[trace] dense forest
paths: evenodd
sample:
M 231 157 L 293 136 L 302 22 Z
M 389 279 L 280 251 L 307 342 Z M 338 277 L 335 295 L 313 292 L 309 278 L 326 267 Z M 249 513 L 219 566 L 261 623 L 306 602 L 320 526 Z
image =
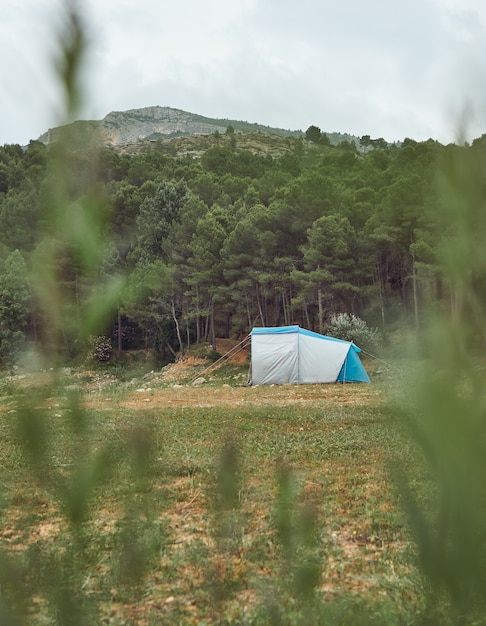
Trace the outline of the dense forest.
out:
M 214 345 L 216 337 L 243 336 L 254 326 L 297 324 L 325 333 L 331 315 L 351 312 L 385 334 L 407 325 L 418 330 L 426 307 L 432 302 L 455 310 L 457 294 L 451 293 L 436 260 L 436 251 L 447 243 L 448 225 L 440 208 L 442 195 L 448 192 L 447 176 L 459 158 L 472 168 L 486 149 L 485 135 L 468 145 L 443 145 L 434 141 L 418 142 L 407 139 L 397 146 L 363 136 L 360 146 L 347 141 L 335 147 L 311 126 L 303 138 L 287 137 L 288 149 L 278 156 L 238 149 L 238 134 L 231 128 L 198 157 L 169 154 L 164 143 L 151 142 L 150 148 L 129 155 L 113 149 L 71 150 L 62 142 L 48 146 L 34 140 L 26 147 L 7 145 L 0 149 L 0 358 L 7 364 L 26 345 L 43 346 L 74 359 L 87 348 L 67 322 L 62 322 L 55 337 L 47 332 L 52 316 L 77 321 L 89 315 L 93 293 L 118 288 L 96 334 L 108 337 L 115 351 L 152 348 L 161 360 L 173 357 L 189 345 L 204 342 Z M 40 293 L 43 269 L 48 265 L 62 302 L 55 305 Z M 82 247 L 73 233 L 86 233 Z M 63 216 L 57 214 L 62 194 Z

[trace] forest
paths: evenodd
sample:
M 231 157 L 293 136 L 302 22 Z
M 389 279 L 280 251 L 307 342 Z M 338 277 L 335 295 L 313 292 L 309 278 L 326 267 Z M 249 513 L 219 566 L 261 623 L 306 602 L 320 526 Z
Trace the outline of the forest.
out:
M 458 310 L 460 294 L 452 292 L 436 258 L 451 235 L 442 206 L 444 194 L 448 194 L 459 162 L 466 178 L 482 179 L 478 171 L 486 153 L 486 134 L 467 145 L 443 145 L 433 140 L 419 142 L 409 139 L 394 145 L 365 136 L 358 145 L 348 142 L 333 146 L 311 127 L 301 138 L 287 137 L 288 149 L 278 156 L 238 148 L 240 134 L 229 128 L 198 156 L 170 154 L 163 142 L 150 142 L 150 147 L 129 155 L 111 148 L 75 150 L 62 140 L 49 146 L 34 140 L 26 147 L 5 144 L 0 150 L 0 359 L 9 364 L 29 345 L 71 359 L 85 354 L 87 337 L 79 337 L 79 320 L 88 319 L 97 293 L 113 293 L 93 334 L 105 336 L 109 354 L 138 349 L 152 349 L 159 361 L 170 360 L 189 346 L 205 342 L 215 346 L 217 337 L 242 337 L 254 326 L 296 324 L 325 333 L 332 314 L 353 313 L 385 336 L 406 326 L 418 331 L 431 304 Z M 50 279 L 59 298 L 45 293 Z M 54 334 L 50 330 L 53 318 L 62 320 Z M 49 268 L 49 281 L 41 275 Z

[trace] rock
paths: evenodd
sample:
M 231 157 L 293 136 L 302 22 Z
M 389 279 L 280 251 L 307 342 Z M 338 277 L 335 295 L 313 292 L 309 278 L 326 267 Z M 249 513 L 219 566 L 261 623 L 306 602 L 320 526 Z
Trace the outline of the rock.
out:
M 200 386 L 206 382 L 206 379 L 203 377 L 198 377 L 193 381 L 192 386 Z

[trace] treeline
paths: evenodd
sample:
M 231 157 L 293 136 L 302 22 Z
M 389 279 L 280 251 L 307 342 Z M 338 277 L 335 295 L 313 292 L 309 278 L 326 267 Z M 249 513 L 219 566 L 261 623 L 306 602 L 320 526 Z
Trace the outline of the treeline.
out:
M 350 312 L 385 331 L 406 323 L 419 327 L 424 306 L 430 299 L 453 308 L 455 303 L 436 261 L 436 250 L 447 240 L 448 226 L 440 209 L 444 187 L 437 178 L 453 161 L 465 157 L 473 163 L 486 151 L 486 135 L 465 146 L 406 140 L 400 145 L 375 144 L 365 136 L 367 152 L 358 152 L 352 143 L 336 146 L 311 144 L 307 140 L 289 138 L 291 149 L 277 158 L 235 149 L 235 141 L 207 149 L 200 158 L 171 156 L 162 147 L 127 156 L 110 149 L 76 152 L 61 144 L 48 147 L 33 140 L 25 150 L 17 145 L 6 145 L 0 149 L 0 357 L 7 362 L 27 341 L 74 357 L 85 348 L 68 321 L 83 319 L 96 290 L 110 289 L 115 281 L 120 286 L 99 332 L 110 338 L 115 349 L 152 348 L 163 359 L 193 343 L 206 341 L 214 345 L 215 337 L 244 334 L 254 325 L 299 324 L 323 333 L 332 313 Z M 56 337 L 48 336 L 49 316 L 61 314 L 48 307 L 38 291 L 46 258 L 68 311 Z M 85 232 L 81 250 L 73 233 Z

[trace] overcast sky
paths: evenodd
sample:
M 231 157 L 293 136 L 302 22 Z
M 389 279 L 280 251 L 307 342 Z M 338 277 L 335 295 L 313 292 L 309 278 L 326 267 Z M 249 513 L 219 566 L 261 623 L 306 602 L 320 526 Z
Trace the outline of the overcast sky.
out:
M 445 143 L 460 140 L 463 128 L 467 141 L 486 133 L 486 1 L 480 0 L 229 0 L 78 0 L 89 30 L 90 48 L 84 107 L 78 117 L 99 120 L 110 112 L 157 105 L 177 108 L 207 116 L 248 121 L 293 130 L 305 130 L 312 124 L 327 132 L 341 132 L 395 141 L 409 137 L 418 141 L 432 138 Z M 25 143 L 63 121 L 58 88 L 51 68 L 62 0 L 0 0 L 0 143 Z

